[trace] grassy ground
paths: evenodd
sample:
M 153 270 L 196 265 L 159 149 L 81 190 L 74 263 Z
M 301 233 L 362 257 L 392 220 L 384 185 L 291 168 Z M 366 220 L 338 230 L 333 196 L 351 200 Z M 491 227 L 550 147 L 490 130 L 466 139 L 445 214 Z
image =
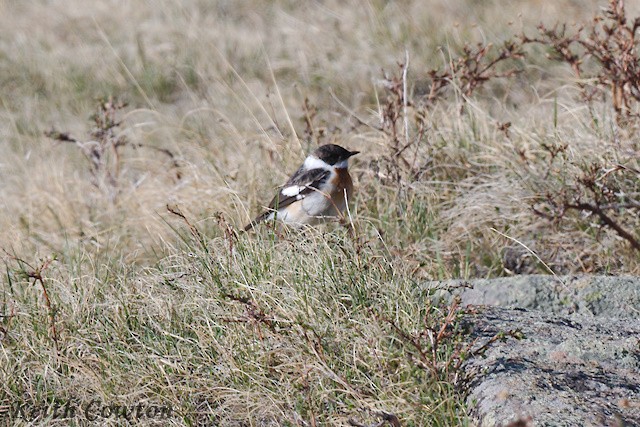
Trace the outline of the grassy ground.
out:
M 456 382 L 457 311 L 446 321 L 447 307 L 434 306 L 417 284 L 428 279 L 491 277 L 522 273 L 639 273 L 638 254 L 622 236 L 591 213 L 576 210 L 552 222 L 534 213 L 533 207 L 553 205 L 547 196 L 568 188 L 589 196 L 580 179 L 593 163 L 639 168 L 635 126 L 620 127 L 607 98 L 587 104 L 579 98 L 579 83 L 569 67 L 549 60 L 544 47 L 527 45 L 528 58 L 511 61 L 523 73 L 509 78 L 493 78 L 468 97 L 457 80 L 437 101 L 423 106 L 431 69 L 441 68 L 468 43 L 500 43 L 518 33 L 535 34 L 538 22 L 588 22 L 604 3 L 595 1 L 521 2 L 320 2 L 302 5 L 283 1 L 212 2 L 194 1 L 153 3 L 108 1 L 89 5 L 76 0 L 0 2 L 0 250 L 5 269 L 0 289 L 0 420 L 13 425 L 15 404 L 24 403 L 22 422 L 47 425 L 85 422 L 87 404 L 100 399 L 90 410 L 107 405 L 159 405 L 173 409 L 169 419 L 140 416 L 136 422 L 151 425 L 337 425 L 374 425 L 387 413 L 395 414 L 403 425 L 466 425 L 465 409 Z M 263 227 L 253 234 L 236 234 L 316 144 L 330 141 L 361 152 L 351 167 L 359 191 L 351 209 L 353 227 L 329 225 L 305 233 Z M 101 139 L 90 116 L 104 96 L 114 96 L 129 103 L 115 114 L 119 123 L 92 170 L 92 150 Z M 407 84 L 413 103 L 406 109 L 394 96 L 391 77 L 400 77 L 408 53 Z M 55 400 L 82 408 L 73 418 L 52 421 Z M 621 208 L 613 219 L 636 235 L 638 219 Z M 53 129 L 71 134 L 80 143 L 56 142 L 44 135 Z M 444 322 L 447 336 L 433 354 L 430 337 Z M 399 113 L 396 134 L 384 119 L 386 107 Z M 394 141 L 411 142 L 400 158 L 394 154 Z M 638 177 L 625 183 L 637 200 Z M 100 420 L 121 423 L 110 408 Z M 117 158 L 107 144 L 123 140 Z M 629 16 L 639 16 L 640 7 L 629 4 Z

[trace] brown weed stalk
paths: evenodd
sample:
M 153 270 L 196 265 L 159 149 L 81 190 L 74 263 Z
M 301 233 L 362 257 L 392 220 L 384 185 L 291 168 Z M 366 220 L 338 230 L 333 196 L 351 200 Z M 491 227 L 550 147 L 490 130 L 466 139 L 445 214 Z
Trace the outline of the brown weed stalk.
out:
M 47 314 L 49 318 L 49 326 L 51 337 L 53 341 L 56 352 L 59 350 L 59 335 L 56 323 L 56 316 L 57 310 L 53 305 L 45 282 L 46 280 L 43 274 L 53 261 L 55 258 L 48 258 L 35 267 L 23 260 L 13 255 L 4 252 L 12 259 L 17 262 L 21 268 L 20 273 L 29 280 L 33 280 L 32 285 L 34 286 L 39 285 L 42 291 L 45 306 L 47 310 Z M 14 316 L 12 315 L 10 319 Z

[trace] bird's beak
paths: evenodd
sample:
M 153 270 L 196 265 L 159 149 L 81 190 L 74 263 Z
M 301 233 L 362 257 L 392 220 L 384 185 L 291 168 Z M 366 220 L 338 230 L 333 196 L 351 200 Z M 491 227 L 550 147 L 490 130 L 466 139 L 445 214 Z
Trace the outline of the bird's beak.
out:
M 359 151 L 351 151 L 349 155 L 349 157 L 356 155 L 360 153 Z

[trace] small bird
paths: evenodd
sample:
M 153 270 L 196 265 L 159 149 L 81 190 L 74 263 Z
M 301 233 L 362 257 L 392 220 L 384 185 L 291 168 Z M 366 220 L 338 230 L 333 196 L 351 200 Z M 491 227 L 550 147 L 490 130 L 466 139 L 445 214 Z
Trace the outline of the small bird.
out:
M 348 172 L 348 159 L 360 152 L 350 151 L 340 146 L 333 144 L 327 144 L 319 147 L 307 157 L 302 165 L 279 191 L 270 203 L 267 211 L 258 216 L 245 227 L 245 231 L 252 229 L 255 225 L 263 221 L 276 219 L 292 225 L 317 224 L 333 218 L 342 216 L 353 193 L 353 185 L 351 177 Z

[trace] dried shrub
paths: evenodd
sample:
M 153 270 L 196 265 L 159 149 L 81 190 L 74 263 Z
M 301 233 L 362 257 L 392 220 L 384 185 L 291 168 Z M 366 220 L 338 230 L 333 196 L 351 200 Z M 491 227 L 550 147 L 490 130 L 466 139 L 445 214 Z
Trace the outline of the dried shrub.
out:
M 534 213 L 556 225 L 573 223 L 572 228 L 591 233 L 594 240 L 602 241 L 603 232 L 610 230 L 629 244 L 633 251 L 640 252 L 640 236 L 636 233 L 640 226 L 640 173 L 638 169 L 637 150 L 620 141 L 608 144 L 604 141 L 602 154 L 582 159 L 570 159 L 566 154 L 568 147 L 567 143 L 550 144 L 544 143 L 540 146 L 549 158 L 544 173 L 538 174 L 532 171 L 538 186 L 535 191 L 539 194 L 531 204 Z M 552 29 L 542 25 L 538 25 L 539 35 L 535 37 L 521 36 L 522 44 L 538 44 L 551 50 L 550 59 L 569 65 L 576 77 L 576 84 L 580 90 L 582 99 L 590 106 L 598 99 L 610 100 L 615 113 L 617 124 L 624 127 L 634 123 L 640 116 L 640 57 L 638 50 L 637 30 L 640 26 L 640 18 L 627 19 L 623 0 L 610 0 L 608 6 L 590 22 L 570 32 L 565 24 L 556 24 Z M 584 266 L 590 270 L 594 266 Z
M 87 160 L 91 183 L 94 187 L 107 196 L 112 203 L 116 201 L 121 189 L 123 154 L 125 148 L 147 148 L 161 153 L 169 158 L 177 180 L 181 179 L 181 174 L 176 156 L 168 149 L 155 147 L 139 143 L 135 143 L 125 136 L 121 130 L 122 121 L 118 119 L 119 114 L 127 107 L 128 103 L 110 97 L 99 100 L 96 111 L 90 118 L 93 123 L 93 127 L 89 134 L 91 140 L 83 141 L 71 136 L 68 132 L 60 132 L 53 129 L 45 133 L 46 136 L 58 142 L 65 142 L 75 144 Z
M 521 44 L 513 40 L 507 40 L 499 48 L 491 43 L 484 44 L 480 43 L 473 47 L 469 45 L 464 45 L 459 56 L 451 58 L 448 64 L 441 69 L 435 69 L 428 72 L 428 90 L 423 99 L 424 103 L 431 104 L 443 97 L 449 88 L 453 85 L 466 97 L 472 96 L 474 92 L 488 82 L 496 79 L 513 77 L 523 71 L 513 63 L 513 60 L 523 59 L 525 55 Z
M 582 213 L 580 223 L 586 223 L 587 227 L 599 229 L 604 228 L 610 229 L 627 242 L 636 251 L 640 252 L 640 238 L 635 230 L 640 228 L 640 170 L 619 164 L 608 168 L 600 162 L 594 162 L 583 167 L 583 173 L 575 177 L 570 177 L 570 181 L 558 188 L 549 190 L 535 201 L 532 208 L 536 215 L 556 223 L 564 219 L 573 211 Z M 556 170 L 554 174 L 561 173 Z
M 588 24 L 581 26 L 573 32 L 568 32 L 566 24 L 556 24 L 552 29 L 542 25 L 538 25 L 539 35 L 535 37 L 521 36 L 522 44 L 535 43 L 551 49 L 552 53 L 549 57 L 554 60 L 568 64 L 577 78 L 584 100 L 590 103 L 599 94 L 608 94 L 610 98 L 619 123 L 624 123 L 626 119 L 640 117 L 640 57 L 638 50 L 637 32 L 640 27 L 640 16 L 632 20 L 627 18 L 623 0 L 610 0 L 608 6 Z
M 417 330 L 411 331 L 404 329 L 392 319 L 372 312 L 374 318 L 390 326 L 392 334 L 398 337 L 406 346 L 406 355 L 412 364 L 431 373 L 434 379 L 458 385 L 460 380 L 461 368 L 464 362 L 469 359 L 483 354 L 493 344 L 498 341 L 503 341 L 509 338 L 521 339 L 524 335 L 518 330 L 511 330 L 498 333 L 481 344 L 477 339 L 467 343 L 468 333 L 464 327 L 463 318 L 472 312 L 473 308 L 460 308 L 460 297 L 456 297 L 448 304 L 436 304 L 430 301 L 427 304 L 424 315 Z
M 419 146 L 427 141 L 429 125 L 429 110 L 441 101 L 448 100 L 453 93 L 460 93 L 464 102 L 487 83 L 498 79 L 511 78 L 522 71 L 515 61 L 524 58 L 524 52 L 520 43 L 510 40 L 497 47 L 491 43 L 472 46 L 466 44 L 458 55 L 453 55 L 442 67 L 428 71 L 425 78 L 418 80 L 411 91 L 408 81 L 409 61 L 408 53 L 404 62 L 398 64 L 399 72 L 391 76 L 383 70 L 382 84 L 386 91 L 386 98 L 380 107 L 380 125 L 378 129 L 384 133 L 388 141 L 388 155 L 374 166 L 378 169 L 384 168 L 384 176 L 396 183 L 407 177 L 412 180 L 418 179 L 425 166 L 424 159 L 419 158 Z

